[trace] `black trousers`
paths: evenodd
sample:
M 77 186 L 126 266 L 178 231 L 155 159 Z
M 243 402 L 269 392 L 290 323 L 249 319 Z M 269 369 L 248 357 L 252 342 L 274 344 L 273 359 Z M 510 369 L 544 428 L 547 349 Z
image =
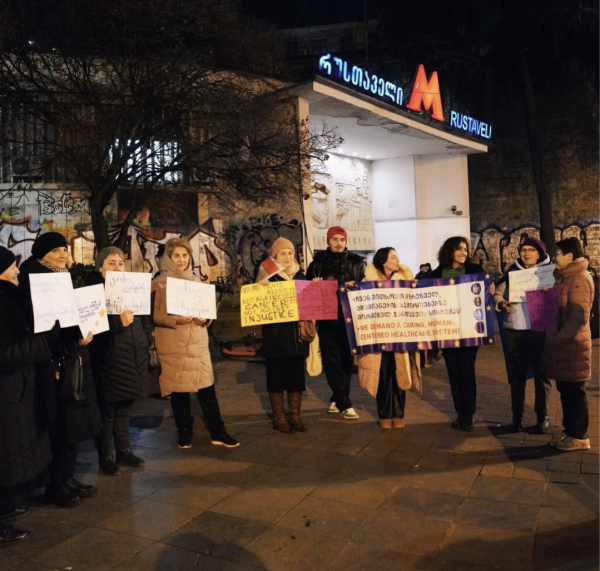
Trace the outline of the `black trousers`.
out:
M 51 436 L 51 441 L 52 459 L 50 465 L 50 482 L 49 486 L 53 488 L 57 488 L 66 482 L 67 479 L 74 477 L 77 457 L 77 444 L 66 444 L 65 439 Z
M 473 347 L 463 347 L 459 348 L 443 349 L 442 352 L 446 365 L 455 409 L 459 419 L 463 420 L 470 421 L 475 414 L 476 408 L 476 388 L 475 365 L 478 350 L 477 346 Z
M 564 431 L 568 436 L 578 439 L 588 439 L 589 417 L 589 406 L 584 382 L 556 381 L 556 386 L 560 394 L 563 413 L 563 423 Z
M 523 417 L 525 401 L 525 392 L 529 367 L 532 367 L 534 374 L 535 400 L 534 409 L 539 420 L 548 416 L 548 404 L 550 397 L 551 385 L 550 381 L 541 371 L 541 364 L 545 343 L 545 333 L 534 331 L 521 331 L 508 329 L 505 331 L 507 340 L 507 355 L 513 416 L 519 418 Z
M 394 352 L 382 352 L 382 358 L 379 376 L 379 381 L 376 399 L 379 419 L 383 419 L 404 418 L 406 392 L 398 387 L 396 376 L 396 366 Z
M 327 381 L 332 391 L 332 396 L 330 401 L 335 403 L 339 410 L 342 411 L 352 407 L 352 403 L 350 399 L 350 385 L 353 368 L 353 359 L 350 349 L 344 321 L 337 321 L 321 321 L 318 325 L 318 330 L 323 367 Z
M 204 423 L 211 437 L 216 437 L 223 431 L 225 426 L 222 420 L 219 406 L 214 385 L 197 391 L 197 397 L 202 410 Z M 192 430 L 193 426 L 193 418 L 191 414 L 191 408 L 190 393 L 183 393 L 173 392 L 171 395 L 171 404 L 177 427 L 180 430 Z
M 131 448 L 129 431 L 130 427 L 130 417 L 131 411 L 134 401 L 131 400 L 106 403 L 100 401 L 99 405 L 102 421 L 101 432 L 96 441 L 96 446 L 100 456 L 105 457 L 112 453 L 113 440 L 116 451 L 124 451 Z

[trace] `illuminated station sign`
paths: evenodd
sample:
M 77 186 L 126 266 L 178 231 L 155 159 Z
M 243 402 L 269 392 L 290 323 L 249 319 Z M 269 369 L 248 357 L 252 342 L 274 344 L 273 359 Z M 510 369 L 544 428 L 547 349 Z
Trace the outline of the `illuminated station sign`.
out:
M 358 66 L 350 64 L 341 58 L 326 54 L 319 59 L 319 72 L 323 75 L 328 76 L 347 84 L 365 93 L 378 96 L 399 107 L 404 107 L 404 93 L 401 87 Z M 416 77 L 411 96 L 406 108 L 419 113 L 424 110 L 429 112 L 432 119 L 448 124 L 444 116 L 437 72 L 433 72 L 428 80 L 422 63 L 418 68 Z M 491 139 L 492 129 L 491 125 L 455 111 L 451 111 L 449 126 L 487 139 Z

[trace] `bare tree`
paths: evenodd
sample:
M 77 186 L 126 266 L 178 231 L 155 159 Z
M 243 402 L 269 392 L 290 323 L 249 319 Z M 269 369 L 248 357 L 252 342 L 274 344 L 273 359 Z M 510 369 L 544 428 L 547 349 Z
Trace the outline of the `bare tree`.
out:
M 18 0 L 9 5 L 10 21 L 16 22 L 0 56 L 0 108 L 3 143 L 14 155 L 29 156 L 43 178 L 78 183 L 88 191 L 93 230 L 98 248 L 109 244 L 109 229 L 104 213 L 116 192 L 127 192 L 132 205 L 116 242 L 123 243 L 139 207 L 152 197 L 170 192 L 191 192 L 214 196 L 222 207 L 244 198 L 257 204 L 303 192 L 299 165 L 326 159 L 326 152 L 341 141 L 333 129 L 311 132 L 307 121 L 297 117 L 295 103 L 280 95 L 283 84 L 271 78 L 278 74 L 279 46 L 272 31 L 260 23 L 245 18 L 232 0 L 63 0 L 50 8 L 38 0 Z

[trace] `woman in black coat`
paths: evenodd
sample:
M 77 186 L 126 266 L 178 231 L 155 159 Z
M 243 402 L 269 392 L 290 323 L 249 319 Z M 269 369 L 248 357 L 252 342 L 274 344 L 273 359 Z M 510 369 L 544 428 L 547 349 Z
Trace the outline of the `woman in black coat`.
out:
M 23 305 L 19 295 L 16 260 L 14 254 L 4 247 L 0 247 L 0 545 L 27 537 L 27 532 L 7 524 L 11 518 L 24 514 L 28 508 L 18 504 L 21 497 L 37 488 L 40 484 L 51 457 L 47 426 L 41 407 L 40 385 L 49 379 L 40 378 L 37 365 L 51 360 L 51 353 L 44 336 L 34 334 L 28 327 L 22 313 Z
M 62 507 L 75 507 L 80 504 L 80 499 L 92 497 L 96 492 L 95 487 L 81 483 L 74 478 L 77 455 L 77 444 L 96 436 L 100 430 L 100 418 L 87 345 L 92 341 L 92 333 L 83 340 L 78 327 L 61 328 L 57 326 L 58 331 L 56 335 L 45 334 L 53 356 L 53 364 L 45 369 L 53 378 L 54 382 L 44 383 L 44 403 L 49 429 L 53 459 L 50 466 L 50 484 L 46 487 L 45 499 Z M 26 302 L 27 320 L 29 327 L 33 330 L 33 310 L 30 288 L 30 274 L 57 272 L 67 272 L 68 252 L 66 239 L 59 233 L 51 232 L 42 235 L 36 240 L 32 248 L 32 256 L 21 265 L 20 288 L 23 298 Z M 78 402 L 66 402 L 60 398 L 59 388 L 63 380 L 64 368 L 58 366 L 65 354 L 81 358 L 83 370 L 83 399 Z
M 134 467 L 143 467 L 144 461 L 132 453 L 129 434 L 131 409 L 135 400 L 145 398 L 149 390 L 149 349 L 152 337 L 152 322 L 150 316 L 134 316 L 133 311 L 126 311 L 122 315 L 108 315 L 110 330 L 95 336 L 90 346 L 92 366 L 97 388 L 102 419 L 102 427 L 100 435 L 96 440 L 99 457 L 100 468 L 108 475 L 114 475 L 120 472 L 118 463 Z M 89 285 L 104 284 L 107 271 L 124 271 L 125 254 L 118 248 L 110 247 L 101 250 L 97 255 L 95 264 L 98 271 L 90 274 L 87 281 Z M 116 459 L 112 452 L 113 439 L 116 451 Z
M 267 361 L 266 373 L 267 377 L 267 388 L 273 413 L 273 428 L 285 433 L 306 432 L 307 428 L 301 420 L 301 409 L 302 393 L 305 389 L 304 363 L 309 353 L 309 343 L 299 340 L 299 325 L 297 321 L 262 326 L 262 339 L 263 353 Z M 270 262 L 275 261 L 280 270 L 269 278 L 263 262 L 256 281 L 264 285 L 274 281 L 306 280 L 305 276 L 294 257 L 294 246 L 289 240 L 280 237 L 273 243 Z M 286 390 L 288 394 L 288 404 L 290 415 L 290 422 L 286 419 L 283 394 Z
M 478 347 L 443 348 L 442 352 L 446 365 L 453 399 L 457 417 L 451 424 L 452 428 L 467 431 L 472 431 L 475 423 L 476 399 L 476 386 L 475 365 Z M 459 236 L 455 236 L 446 240 L 440 249 L 438 255 L 439 266 L 429 277 L 433 279 L 458 277 L 463 275 L 484 273 L 482 266 L 471 262 L 469 258 L 469 244 L 466 238 Z M 495 292 L 494 283 L 490 287 L 490 294 Z

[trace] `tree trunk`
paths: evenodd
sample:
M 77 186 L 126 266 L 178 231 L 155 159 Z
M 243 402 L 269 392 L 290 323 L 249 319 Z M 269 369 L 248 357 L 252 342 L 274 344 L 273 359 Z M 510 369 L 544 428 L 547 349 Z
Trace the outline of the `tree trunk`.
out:
M 136 198 L 132 197 L 129 211 L 126 217 L 121 226 L 118 238 L 114 245 L 124 251 L 125 251 L 127 243 L 129 226 L 133 223 L 137 215 L 138 209 L 138 202 Z
M 524 51 L 520 49 L 519 54 L 519 69 L 521 81 L 520 89 L 522 94 L 529 147 L 535 186 L 538 199 L 540 226 L 540 238 L 545 243 L 548 253 L 552 256 L 555 252 L 556 248 L 553 219 L 552 196 L 547 186 L 542 157 L 537 113 L 535 99 L 535 95 L 528 64 Z
M 101 249 L 111 245 L 109 237 L 108 227 L 104 215 L 104 207 L 100 205 L 97 199 L 90 198 L 90 208 L 92 223 L 92 230 L 93 230 L 96 247 L 96 251 L 100 251 Z

